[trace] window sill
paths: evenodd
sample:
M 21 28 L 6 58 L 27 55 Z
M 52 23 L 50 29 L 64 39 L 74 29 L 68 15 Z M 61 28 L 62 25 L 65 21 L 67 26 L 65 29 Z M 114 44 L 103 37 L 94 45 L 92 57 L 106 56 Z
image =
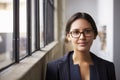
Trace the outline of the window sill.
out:
M 29 72 L 31 68 L 41 60 L 46 54 L 56 46 L 58 42 L 56 41 L 53 42 L 44 48 L 40 51 L 37 51 L 30 56 L 25 58 L 26 59 L 21 60 L 20 63 L 17 63 L 11 66 L 5 70 L 0 73 L 0 80 L 18 80 L 22 78 L 25 74 Z

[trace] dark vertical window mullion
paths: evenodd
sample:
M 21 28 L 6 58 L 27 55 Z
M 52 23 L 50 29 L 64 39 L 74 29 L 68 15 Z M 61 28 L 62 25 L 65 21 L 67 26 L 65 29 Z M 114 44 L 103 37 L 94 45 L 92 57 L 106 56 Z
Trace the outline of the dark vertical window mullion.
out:
M 47 43 L 45 42 L 47 42 L 46 38 L 47 40 L 46 36 L 46 32 L 47 20 L 47 15 L 46 17 L 47 13 L 47 0 L 44 0 L 43 6 L 44 4 L 43 8 L 44 6 L 43 11 L 44 9 L 43 13 L 44 12 L 43 16 L 44 14 L 44 19 L 43 17 L 44 23 L 43 21 L 44 25 L 44 47 Z
M 15 62 L 18 63 L 19 63 L 19 0 L 13 0 L 13 52 L 14 56 L 12 57 L 15 57 Z
M 43 34 L 44 44 L 44 48 L 45 46 L 45 1 L 47 0 L 43 0 Z
M 48 3 L 49 5 L 48 0 L 46 0 L 46 16 L 45 14 L 46 18 L 46 27 L 45 28 L 46 32 L 45 30 L 46 36 L 45 34 L 46 38 L 46 46 L 48 43 L 48 39 L 49 41 L 48 36 L 51 34 L 48 34 L 48 29 L 49 27 L 48 26 L 52 24 L 50 24 L 48 25 L 49 20 L 48 22 L 49 18 L 48 19 L 49 10 Z
M 35 46 L 36 50 L 39 50 L 40 48 L 40 35 L 39 32 L 40 34 L 39 26 L 40 28 L 39 23 L 39 0 L 36 0 L 35 3 Z
M 27 51 L 28 55 L 31 55 L 31 0 L 27 0 Z
M 52 41 L 54 41 L 54 0 L 52 0 L 51 5 L 52 11 L 51 9 L 52 13 L 51 17 L 52 15 L 52 33 L 53 31 L 52 36 Z

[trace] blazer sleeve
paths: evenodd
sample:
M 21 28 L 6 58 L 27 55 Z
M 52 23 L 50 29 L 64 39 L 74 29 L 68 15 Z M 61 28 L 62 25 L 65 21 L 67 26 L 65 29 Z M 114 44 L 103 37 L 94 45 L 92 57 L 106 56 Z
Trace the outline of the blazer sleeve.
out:
M 110 63 L 108 66 L 109 70 L 108 68 L 109 80 L 116 80 L 115 69 L 115 67 L 113 63 Z
M 57 64 L 54 62 L 50 62 L 52 63 L 48 63 L 47 66 L 46 75 L 45 80 L 57 80 L 58 72 L 57 68 Z

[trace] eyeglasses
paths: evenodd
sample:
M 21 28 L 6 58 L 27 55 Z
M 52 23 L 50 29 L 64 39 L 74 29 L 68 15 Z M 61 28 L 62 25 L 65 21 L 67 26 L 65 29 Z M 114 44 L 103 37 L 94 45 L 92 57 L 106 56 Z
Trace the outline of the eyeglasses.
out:
M 73 38 L 79 38 L 82 33 L 85 37 L 91 37 L 93 34 L 93 30 L 85 30 L 82 32 L 81 32 L 77 30 L 75 31 L 71 31 L 70 33 Z

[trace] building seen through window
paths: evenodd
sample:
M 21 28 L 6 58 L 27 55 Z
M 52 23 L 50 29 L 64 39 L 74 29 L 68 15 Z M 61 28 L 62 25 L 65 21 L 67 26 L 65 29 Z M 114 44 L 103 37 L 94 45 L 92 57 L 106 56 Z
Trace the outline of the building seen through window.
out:
M 13 50 L 12 42 L 13 36 L 13 0 L 0 0 L 0 68 L 2 68 L 9 64 L 13 63 L 14 62 L 14 58 L 13 55 L 14 57 Z
M 19 24 L 20 29 L 19 27 L 20 31 L 20 39 L 19 43 L 20 47 L 19 45 L 20 55 L 19 53 L 20 59 L 26 56 L 27 54 L 26 55 L 27 51 L 26 53 L 27 48 L 26 50 L 27 46 L 26 48 L 27 44 L 27 5 L 26 1 L 28 0 L 20 0 L 20 6 L 19 4 L 20 9 L 19 18 L 20 23 L 19 21 L 20 26 Z

